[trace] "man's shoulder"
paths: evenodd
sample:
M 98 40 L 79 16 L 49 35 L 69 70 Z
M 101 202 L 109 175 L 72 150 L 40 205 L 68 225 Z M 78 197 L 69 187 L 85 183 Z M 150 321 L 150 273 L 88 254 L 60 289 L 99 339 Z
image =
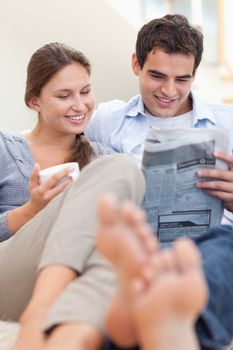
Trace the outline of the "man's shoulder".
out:
M 212 111 L 215 112 L 215 111 L 218 112 L 226 112 L 233 113 L 233 105 L 228 104 L 220 103 L 207 102 L 207 104 Z M 232 116 L 233 118 L 233 115 Z
M 232 113 L 233 111 L 233 105 L 222 103 L 218 102 L 216 103 L 212 101 L 208 101 L 203 99 L 195 94 L 193 94 L 193 98 L 195 102 L 198 106 L 204 106 L 210 109 L 213 113 L 217 112 L 221 112 Z
M 137 105 L 139 100 L 139 96 L 135 96 L 127 102 L 120 100 L 113 100 L 108 102 L 100 103 L 96 111 L 94 112 L 93 116 L 87 126 L 85 133 L 88 139 L 90 140 L 99 142 L 105 145 L 109 145 L 109 139 L 113 132 L 122 128 L 122 125 L 124 125 L 124 122 L 128 115 L 131 115 L 133 109 L 136 108 L 137 110 Z
M 233 126 L 233 106 L 228 104 L 220 103 L 208 103 L 208 107 L 210 110 L 215 119 L 216 125 L 219 127 L 230 129 L 230 132 L 232 132 Z
M 124 107 L 127 103 L 126 101 L 117 99 L 113 99 L 115 100 L 106 101 L 108 102 L 103 102 L 98 105 L 97 111 L 106 112 L 113 111 L 124 108 Z
M 205 117 L 211 121 L 211 122 L 216 124 L 216 126 L 224 128 L 233 128 L 233 106 L 228 104 L 220 103 L 221 102 L 216 103 L 211 101 L 207 101 L 203 99 L 195 94 L 192 95 L 193 99 L 193 104 L 194 102 L 193 109 L 195 114 L 198 119 L 201 118 Z
M 111 115 L 114 119 L 117 114 L 118 118 L 121 116 L 124 117 L 126 116 L 128 111 L 136 105 L 137 105 L 139 98 L 139 96 L 135 96 L 126 102 L 122 100 L 117 100 L 117 99 L 106 102 L 101 103 L 99 104 L 97 109 L 94 114 L 95 114 L 95 117 L 103 119 L 105 117 L 111 117 Z

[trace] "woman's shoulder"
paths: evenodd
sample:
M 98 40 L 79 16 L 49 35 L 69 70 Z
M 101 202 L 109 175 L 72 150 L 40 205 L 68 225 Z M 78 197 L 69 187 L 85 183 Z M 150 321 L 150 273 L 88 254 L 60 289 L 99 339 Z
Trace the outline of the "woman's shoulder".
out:
M 18 159 L 23 160 L 23 158 L 28 158 L 28 146 L 24 137 L 18 132 L 11 132 L 1 129 L 0 130 L 0 153 L 1 161 L 3 161 L 3 159 L 7 159 L 10 157 L 14 159 Z
M 9 142 L 16 143 L 20 143 L 25 144 L 25 140 L 23 136 L 18 132 L 11 132 L 1 129 L 0 130 L 0 139 L 1 143 L 5 145 L 6 144 Z

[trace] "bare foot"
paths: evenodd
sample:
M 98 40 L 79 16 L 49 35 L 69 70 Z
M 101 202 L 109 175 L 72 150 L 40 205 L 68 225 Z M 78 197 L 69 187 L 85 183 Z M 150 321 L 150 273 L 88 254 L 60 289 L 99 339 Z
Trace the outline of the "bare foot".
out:
M 145 284 L 142 278 L 135 279 L 132 284 L 131 293 L 132 309 L 137 335 L 140 340 L 140 344 L 143 350 L 152 350 L 156 349 L 165 350 L 175 349 L 184 350 L 196 350 L 200 348 L 194 331 L 194 324 L 196 320 L 206 303 L 208 294 L 207 287 L 201 267 L 201 259 L 198 251 L 193 243 L 186 239 L 181 239 L 175 242 L 173 249 L 159 252 L 156 256 L 156 272 L 154 280 L 151 285 Z
M 157 244 L 155 239 L 146 221 L 144 212 L 135 206 L 132 202 L 126 201 L 121 204 L 119 204 L 114 196 L 110 194 L 108 194 L 101 199 L 98 206 L 99 226 L 97 232 L 97 247 L 101 254 L 111 261 L 111 262 L 118 271 L 118 273 L 122 278 L 122 275 L 128 279 L 137 276 L 148 260 L 150 256 L 154 255 Z
M 119 204 L 113 195 L 105 195 L 99 203 L 98 213 L 99 217 L 99 225 L 97 233 L 97 246 L 99 250 L 113 265 L 116 269 L 118 278 L 118 289 L 114 298 L 107 316 L 106 326 L 109 334 L 113 340 L 123 347 L 127 347 L 135 345 L 137 340 L 129 306 L 128 290 L 130 285 L 129 283 L 132 278 L 142 275 L 144 280 L 150 279 L 153 275 L 151 268 L 150 260 L 154 255 L 157 248 L 157 244 L 146 221 L 144 212 L 140 209 L 136 208 L 132 202 L 126 202 Z

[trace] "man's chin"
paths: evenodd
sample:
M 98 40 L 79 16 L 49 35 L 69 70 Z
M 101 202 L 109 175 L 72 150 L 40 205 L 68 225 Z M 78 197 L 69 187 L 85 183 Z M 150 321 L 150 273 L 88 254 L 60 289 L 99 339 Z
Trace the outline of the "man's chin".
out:
M 155 111 L 157 112 L 154 112 L 154 116 L 156 117 L 163 118 L 171 118 L 175 116 L 175 112 L 169 111 L 161 111 L 163 112 L 159 111 Z

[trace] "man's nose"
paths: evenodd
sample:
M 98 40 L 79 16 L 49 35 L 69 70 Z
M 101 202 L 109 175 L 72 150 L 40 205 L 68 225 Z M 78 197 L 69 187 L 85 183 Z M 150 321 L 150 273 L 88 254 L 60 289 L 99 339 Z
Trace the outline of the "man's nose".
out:
M 164 82 L 161 88 L 162 93 L 168 97 L 174 97 L 176 93 L 176 85 L 174 81 L 172 80 L 166 80 L 168 81 Z

